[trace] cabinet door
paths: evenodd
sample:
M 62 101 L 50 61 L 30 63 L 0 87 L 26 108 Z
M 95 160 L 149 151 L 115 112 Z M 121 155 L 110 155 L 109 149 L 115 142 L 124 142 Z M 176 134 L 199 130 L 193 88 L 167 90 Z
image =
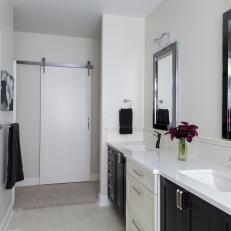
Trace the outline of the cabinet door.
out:
M 125 177 L 126 179 L 124 167 L 125 167 L 125 159 L 122 153 L 117 152 L 116 155 L 116 192 L 116 200 L 115 204 L 119 212 L 122 216 L 125 216 L 125 195 Z
M 186 221 L 186 230 L 189 231 L 220 231 L 219 226 L 219 213 L 218 209 L 217 209 L 208 203 L 199 198 L 194 195 L 189 193 L 189 201 L 187 210 Z M 225 231 L 229 231 L 226 228 Z
M 176 203 L 176 193 L 179 188 L 178 186 L 167 180 L 165 178 L 161 177 L 161 203 L 160 209 L 161 211 L 161 231 L 183 231 L 182 228 L 183 216 L 183 212 L 177 208 Z
M 221 216 L 221 226 L 220 231 L 231 231 L 231 216 L 227 214 L 222 213 Z
M 116 168 L 116 154 L 114 150 L 112 148 L 108 147 L 108 194 L 109 198 L 114 205 L 116 201 Z

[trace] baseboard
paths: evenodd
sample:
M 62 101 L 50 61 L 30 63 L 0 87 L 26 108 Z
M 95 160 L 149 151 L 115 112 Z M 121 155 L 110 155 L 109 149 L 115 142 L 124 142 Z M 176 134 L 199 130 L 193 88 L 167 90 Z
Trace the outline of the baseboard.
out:
M 32 186 L 39 185 L 40 183 L 40 179 L 38 178 L 25 178 L 23 181 L 19 182 L 16 183 L 16 187 L 21 187 Z M 90 181 L 99 181 L 99 174 L 91 174 L 90 179 Z
M 98 200 L 99 206 L 103 207 L 112 205 L 111 204 L 111 203 L 108 197 L 108 195 L 103 195 L 99 193 L 98 198 L 99 196 L 99 202 Z
M 7 229 L 11 220 L 13 213 L 13 211 L 14 205 L 13 200 L 8 208 L 6 213 L 3 219 L 3 220 L 0 225 L 0 231 L 7 231 Z
M 25 178 L 24 180 L 17 183 L 16 182 L 16 187 L 21 187 L 30 186 L 39 185 L 39 180 L 40 182 L 39 178 Z
M 93 181 L 99 181 L 99 174 L 91 174 L 90 180 Z

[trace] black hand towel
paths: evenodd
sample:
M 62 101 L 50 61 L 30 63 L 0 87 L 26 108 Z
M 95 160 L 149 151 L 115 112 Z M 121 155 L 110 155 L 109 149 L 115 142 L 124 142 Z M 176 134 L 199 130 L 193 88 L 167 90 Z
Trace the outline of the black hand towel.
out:
M 119 115 L 120 131 L 119 129 L 120 134 L 132 134 L 133 130 L 132 128 L 133 118 L 133 113 L 132 109 L 122 109 L 119 111 Z
M 12 189 L 14 186 L 16 182 L 24 180 L 23 166 L 22 161 L 20 145 L 19 126 L 18 122 L 11 125 L 11 127 L 9 129 L 8 151 L 8 159 L 7 174 L 7 178 L 6 189 Z
M 169 125 L 169 110 L 167 109 L 159 109 L 157 112 L 157 124 L 165 125 Z

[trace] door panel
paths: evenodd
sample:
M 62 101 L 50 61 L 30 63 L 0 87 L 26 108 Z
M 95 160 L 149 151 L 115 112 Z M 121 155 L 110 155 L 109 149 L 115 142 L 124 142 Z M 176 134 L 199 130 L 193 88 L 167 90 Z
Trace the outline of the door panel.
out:
M 108 148 L 108 194 L 110 201 L 111 199 L 112 204 L 115 204 L 116 202 L 116 154 L 114 150 L 109 147 Z
M 231 231 L 231 216 L 223 213 L 221 213 L 221 226 L 220 231 Z
M 187 231 L 218 231 L 219 229 L 219 214 L 216 208 L 190 193 L 189 198 L 190 198 L 189 203 L 189 207 L 187 212 L 188 214 L 186 220 L 187 227 Z
M 183 189 L 166 179 L 161 176 L 161 231 L 227 231 L 231 230 L 231 220 L 229 216 L 224 216 L 220 224 L 221 218 L 220 211 L 216 208 L 210 204 Z M 176 195 L 176 190 L 179 189 L 181 193 Z M 178 207 L 177 209 L 176 202 L 178 197 Z
M 90 180 L 90 125 L 91 103 L 90 90 L 91 92 L 90 79 L 86 70 L 73 68 L 47 67 L 45 73 L 41 69 L 41 143 L 40 166 L 40 183 L 45 184 L 87 181 Z
M 124 214 L 125 208 L 124 209 L 125 202 L 125 198 L 124 198 L 126 194 L 125 194 L 124 190 L 125 182 L 124 182 L 126 177 L 124 174 L 125 159 L 122 153 L 117 152 L 116 157 L 117 164 L 116 167 L 117 167 L 116 174 L 116 196 L 117 194 L 116 201 L 116 206 L 119 212 L 122 216 L 125 216 L 125 212 Z
M 161 212 L 161 231 L 181 231 L 182 223 L 182 213 L 176 206 L 176 192 L 179 187 L 171 182 L 161 177 L 161 208 L 160 206 Z

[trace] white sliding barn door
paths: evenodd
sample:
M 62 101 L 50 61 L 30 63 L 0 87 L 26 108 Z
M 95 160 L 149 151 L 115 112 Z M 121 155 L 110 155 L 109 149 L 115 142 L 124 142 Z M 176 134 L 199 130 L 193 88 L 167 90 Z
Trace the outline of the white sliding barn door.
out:
M 90 160 L 91 134 L 90 130 L 91 100 L 91 77 L 87 75 L 87 70 L 83 69 L 59 67 L 45 67 L 45 73 L 43 73 L 43 68 L 41 68 L 41 139 L 40 162 L 40 184 L 62 183 L 88 181 L 90 180 Z

